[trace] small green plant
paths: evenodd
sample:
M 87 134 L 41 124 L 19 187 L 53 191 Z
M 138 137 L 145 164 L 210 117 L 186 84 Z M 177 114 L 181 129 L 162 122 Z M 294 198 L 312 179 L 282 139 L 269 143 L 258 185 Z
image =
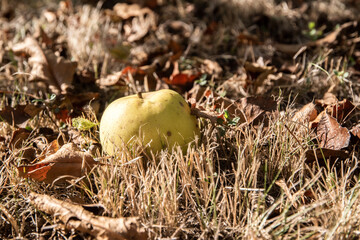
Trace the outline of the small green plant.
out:
M 303 34 L 307 36 L 312 40 L 316 40 L 320 38 L 323 34 L 323 30 L 320 28 L 321 29 L 316 28 L 316 23 L 312 21 L 311 20 L 308 24 L 308 29 L 304 31 L 303 30 Z
M 80 117 L 72 119 L 72 123 L 73 127 L 74 127 L 80 131 L 87 131 L 96 126 L 97 126 L 97 124 L 89 120 L 82 117 Z
M 200 78 L 201 79 L 196 80 L 195 83 L 200 85 L 201 86 L 206 86 L 208 82 L 207 79 L 207 74 L 203 74 Z
M 349 81 L 348 78 L 350 74 L 349 73 L 349 72 L 343 70 L 341 71 L 335 70 L 333 71 L 335 75 L 338 79 L 339 79 L 341 83 Z

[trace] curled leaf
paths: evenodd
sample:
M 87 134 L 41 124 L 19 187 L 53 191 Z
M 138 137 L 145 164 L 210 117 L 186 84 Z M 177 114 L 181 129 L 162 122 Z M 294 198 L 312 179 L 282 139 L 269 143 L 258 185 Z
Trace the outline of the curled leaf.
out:
M 76 230 L 84 234 L 91 236 L 95 239 L 111 239 L 115 240 L 134 239 L 144 240 L 147 239 L 147 233 L 137 217 L 117 218 L 113 218 L 95 215 L 83 206 L 66 201 L 62 201 L 54 198 L 47 195 L 43 195 L 32 192 L 29 196 L 29 200 L 36 208 L 49 214 L 53 215 L 63 223 L 68 230 Z
M 296 122 L 301 121 L 312 121 L 316 118 L 318 114 L 317 115 L 317 110 L 315 109 L 315 105 L 311 102 L 312 103 L 307 104 L 304 106 L 298 111 L 297 111 L 292 119 L 292 121 Z
M 340 150 L 340 149 L 348 147 L 350 140 L 350 134 L 347 128 L 341 127 L 339 123 L 338 123 L 336 119 L 328 114 L 323 114 L 318 124 L 317 129 L 317 135 L 319 142 L 320 147 L 322 148 L 326 148 L 334 150 Z
M 20 55 L 25 54 L 23 55 L 29 56 L 29 65 L 32 67 L 30 80 L 40 80 L 45 81 L 48 85 L 51 91 L 56 94 L 63 93 L 67 93 L 72 84 L 73 77 L 78 63 L 66 60 L 62 57 L 56 56 L 53 52 L 49 51 L 43 51 L 39 44 L 35 39 L 31 37 L 27 37 L 24 41 L 13 46 L 12 50 L 15 54 Z
M 19 166 L 18 169 L 19 175 L 22 177 L 29 177 L 37 181 L 41 181 L 47 183 L 53 183 L 56 179 L 56 183 L 60 183 L 73 178 L 77 178 L 82 176 L 97 164 L 91 155 L 85 152 L 80 151 L 74 143 L 68 143 L 63 146 L 55 153 L 47 157 L 43 160 L 39 162 L 32 165 L 27 165 Z

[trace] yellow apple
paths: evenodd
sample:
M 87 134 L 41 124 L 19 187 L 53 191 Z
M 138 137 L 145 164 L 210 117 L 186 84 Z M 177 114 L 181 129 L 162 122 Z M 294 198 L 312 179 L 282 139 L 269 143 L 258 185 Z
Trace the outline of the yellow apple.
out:
M 103 148 L 108 154 L 113 155 L 124 146 L 131 146 L 136 141 L 140 140 L 147 148 L 155 153 L 165 148 L 171 148 L 175 145 L 179 145 L 183 150 L 187 149 L 188 143 L 194 140 L 195 136 L 199 134 L 196 118 L 190 114 L 190 109 L 187 103 L 182 96 L 173 90 L 165 89 L 158 91 L 138 94 L 120 98 L 111 103 L 104 111 L 100 124 L 100 140 Z

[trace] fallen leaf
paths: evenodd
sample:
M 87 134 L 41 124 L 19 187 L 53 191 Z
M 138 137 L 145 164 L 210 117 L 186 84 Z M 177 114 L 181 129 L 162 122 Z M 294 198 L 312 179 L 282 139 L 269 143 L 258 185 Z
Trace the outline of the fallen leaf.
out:
M 97 84 L 101 87 L 105 87 L 116 86 L 125 86 L 127 85 L 126 82 L 120 77 L 124 76 L 124 69 L 123 71 L 110 74 L 103 78 L 101 78 L 97 80 Z
M 321 112 L 316 116 L 316 118 L 314 120 L 309 122 L 309 128 L 312 129 L 316 128 L 318 125 L 324 114 L 325 116 L 326 112 L 325 110 Z
M 97 126 L 97 124 L 83 117 L 77 117 L 79 118 L 72 119 L 72 123 L 73 127 L 74 127 L 80 131 L 88 131 L 92 128 L 96 126 Z
M 219 64 L 215 61 L 209 60 L 210 59 L 206 59 L 201 62 L 201 71 L 204 73 L 211 75 L 215 77 L 217 77 L 221 74 L 223 70 Z
M 351 128 L 353 129 L 350 130 L 351 134 L 352 134 L 358 138 L 360 139 L 360 126 L 358 125 L 355 126 Z
M 341 123 L 345 121 L 354 113 L 357 108 L 352 102 L 346 99 L 345 99 L 342 101 L 337 102 L 331 106 L 328 106 L 326 110 L 331 116 L 337 119 L 337 121 Z
M 264 88 L 266 84 L 265 84 L 268 79 L 270 76 L 278 70 L 275 67 L 271 66 L 265 66 L 264 63 L 260 64 L 257 62 L 245 62 L 244 67 L 247 73 L 250 77 L 252 80 L 252 84 L 254 87 L 254 91 L 256 94 L 260 94 L 264 92 Z
M 99 92 L 82 92 L 84 93 L 72 94 L 66 94 L 62 100 L 64 102 L 68 101 L 73 105 L 77 105 L 82 106 L 89 103 L 89 101 L 99 98 L 100 94 Z
M 281 52 L 285 53 L 289 55 L 293 55 L 297 53 L 301 50 L 304 50 L 308 47 L 304 44 L 288 44 L 278 43 L 274 43 L 273 46 L 280 52 Z
M 330 92 L 326 92 L 323 97 L 323 99 L 317 99 L 316 98 L 315 103 L 322 106 L 323 107 L 325 107 L 331 105 L 336 104 L 338 101 L 337 97 L 332 93 Z
M 44 148 L 42 152 L 38 158 L 39 160 L 43 160 L 47 157 L 51 155 L 56 153 L 60 148 L 60 145 L 57 139 L 54 140 Z
M 156 18 L 155 14 L 151 9 L 147 8 L 142 8 L 140 5 L 136 4 L 116 3 L 112 10 L 106 12 L 112 19 L 113 21 L 128 20 L 123 26 L 125 39 L 129 42 L 133 42 L 139 40 L 145 36 L 149 31 L 151 29 L 156 27 Z
M 299 111 L 296 112 L 292 119 L 293 122 L 305 121 L 308 122 L 315 120 L 318 114 L 314 104 L 311 102 L 302 107 Z
M 267 71 L 274 72 L 276 70 L 275 67 L 271 66 L 266 66 L 262 64 L 256 63 L 258 62 L 245 62 L 244 67 L 247 72 L 258 73 L 269 72 Z
M 43 160 L 39 162 L 32 165 L 24 165 L 17 168 L 20 176 L 25 178 L 29 177 L 37 181 L 41 181 L 47 183 L 53 183 L 56 179 L 56 183 L 61 183 L 72 178 L 77 178 L 82 176 L 97 164 L 91 155 L 85 152 L 80 151 L 74 143 L 69 143 L 64 145 L 55 153 L 47 157 Z
M 327 114 L 323 114 L 318 124 L 316 132 L 320 147 L 335 150 L 339 150 L 348 147 L 350 140 L 350 134 L 347 128 L 341 127 L 340 125 L 335 118 L 326 113 Z
M 163 78 L 163 79 L 167 84 L 185 88 L 190 87 L 192 86 L 194 81 L 201 75 L 199 74 L 193 74 L 193 75 L 182 73 L 178 73 L 180 74 L 173 75 L 169 78 Z
M 86 135 L 81 133 L 81 132 L 76 129 L 71 129 L 68 131 L 69 137 L 69 141 L 76 144 L 80 146 L 85 145 L 85 143 L 91 143 L 92 147 L 93 146 L 99 143 L 94 142 L 94 139 L 91 138 Z
M 191 110 L 191 114 L 197 116 L 199 118 L 204 118 L 210 120 L 211 123 L 214 124 L 214 125 L 219 123 L 219 119 L 223 119 L 225 121 L 221 116 L 221 113 L 220 115 L 217 113 L 204 110 L 194 107 L 192 107 Z
M 16 130 L 15 130 L 12 135 L 10 140 L 9 145 L 10 149 L 14 151 L 16 149 L 18 149 L 22 147 L 25 140 L 30 136 L 31 132 L 28 130 L 24 128 L 20 128 Z
M 43 51 L 37 41 L 31 37 L 27 37 L 24 41 L 13 46 L 12 50 L 15 54 L 20 55 L 24 54 L 29 57 L 29 65 L 32 67 L 30 80 L 41 80 L 46 82 L 53 93 L 58 94 L 63 93 L 67 93 L 72 83 L 74 74 L 78 63 L 66 60 L 62 57 L 58 57 L 52 52 L 48 50 L 47 51 Z
M 341 159 L 345 159 L 349 157 L 349 152 L 344 150 L 337 150 L 325 148 L 318 148 L 316 149 L 309 149 L 305 152 L 306 162 L 307 163 L 311 163 L 316 161 L 317 160 L 321 160 L 319 163 L 322 165 L 324 165 L 324 161 L 328 159 L 334 159 L 332 160 Z
M 266 117 L 273 113 L 277 111 L 277 103 L 274 99 L 270 97 L 257 96 L 253 97 L 242 98 L 236 101 L 223 97 L 216 97 L 214 103 L 214 107 L 222 110 L 226 110 L 231 119 L 238 117 L 239 119 L 238 123 L 242 123 L 246 122 L 248 124 L 252 124 L 256 125 L 262 122 Z
M 24 128 L 29 120 L 38 114 L 42 109 L 32 104 L 28 104 L 24 105 L 17 105 L 17 106 L 13 108 L 9 106 L 5 106 L 0 112 L 0 116 L 1 120 L 5 121 L 10 124 L 14 124 L 21 128 Z
M 325 44 L 333 43 L 337 38 L 341 32 L 341 31 L 354 25 L 358 23 L 354 22 L 347 22 L 336 28 L 335 30 L 328 34 L 324 37 L 308 44 L 310 46 L 321 46 Z
M 136 17 L 141 16 L 145 14 L 150 14 L 154 12 L 148 8 L 143 8 L 138 4 L 137 4 L 118 3 L 114 5 L 113 10 L 116 15 L 122 19 L 126 20 L 127 19 L 134 17 Z
M 241 110 L 244 114 L 246 119 L 246 121 L 248 124 L 252 123 L 257 124 L 264 120 L 266 116 L 274 112 L 276 112 L 277 108 L 277 103 L 274 99 L 270 97 L 257 96 L 255 97 L 251 97 L 243 98 L 237 101 L 237 108 Z
M 63 222 L 66 228 L 70 230 L 76 230 L 84 234 L 91 236 L 96 239 L 111 239 L 115 240 L 134 239 L 143 240 L 147 239 L 147 233 L 137 217 L 133 217 L 113 218 L 101 216 L 97 216 L 86 210 L 86 207 L 66 201 L 61 201 L 47 195 L 43 195 L 31 192 L 29 196 L 29 199 L 32 204 L 41 211 L 56 216 L 56 218 Z
M 244 113 L 237 103 L 237 102 L 228 98 L 224 97 L 216 97 L 214 101 L 214 107 L 215 109 L 226 110 L 228 113 L 230 118 L 232 118 L 239 117 L 240 119 L 239 123 L 242 123 L 247 122 Z
M 54 110 L 55 114 L 56 119 L 57 119 L 65 123 L 69 122 L 71 121 L 71 117 L 68 109 L 58 109 L 58 108 Z

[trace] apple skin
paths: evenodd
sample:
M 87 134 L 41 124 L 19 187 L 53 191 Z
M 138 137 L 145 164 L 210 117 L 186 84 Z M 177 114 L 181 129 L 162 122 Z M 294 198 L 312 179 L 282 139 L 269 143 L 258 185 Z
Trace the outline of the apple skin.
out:
M 104 111 L 100 124 L 100 140 L 103 148 L 109 155 L 113 155 L 124 146 L 130 146 L 135 140 L 140 138 L 144 145 L 149 144 L 147 149 L 155 153 L 167 147 L 170 149 L 176 144 L 180 145 L 184 152 L 187 149 L 188 143 L 194 140 L 196 135 L 200 134 L 196 119 L 193 115 L 190 114 L 190 109 L 187 103 L 182 96 L 173 90 L 164 89 L 158 91 L 138 94 L 120 98 L 111 103 Z

